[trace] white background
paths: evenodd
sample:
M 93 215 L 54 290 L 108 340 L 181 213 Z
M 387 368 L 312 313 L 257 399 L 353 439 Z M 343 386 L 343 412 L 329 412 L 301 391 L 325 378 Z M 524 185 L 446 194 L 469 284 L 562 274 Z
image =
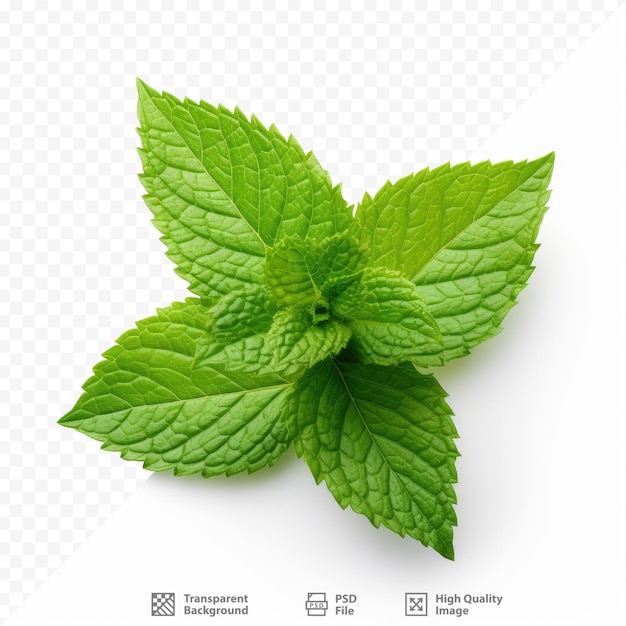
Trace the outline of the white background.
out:
M 473 607 L 463 624 L 620 624 L 624 579 L 623 362 L 624 212 L 624 10 L 612 14 L 620 3 L 588 4 L 519 5 L 516 11 L 439 2 L 414 11 L 413 3 L 396 3 L 385 11 L 361 3 L 344 12 L 332 4 L 288 10 L 286 3 L 214 3 L 200 11 L 200 3 L 152 4 L 148 10 L 115 2 L 92 12 L 66 2 L 38 11 L 35 4 L 12 3 L 1 14 L 3 112 L 1 285 L 4 298 L 1 351 L 3 424 L 0 430 L 0 614 L 10 626 L 42 624 L 150 624 L 150 592 L 209 593 L 249 594 L 251 617 L 223 619 L 219 623 L 309 624 L 303 605 L 308 591 L 358 595 L 354 623 L 404 624 L 404 593 L 435 593 L 504 595 L 501 607 Z M 352 203 L 390 178 L 445 161 L 524 159 L 556 151 L 553 194 L 541 233 L 536 272 L 498 337 L 437 373 L 457 417 L 460 450 L 455 563 L 418 544 L 370 526 L 366 519 L 339 508 L 323 486 L 316 487 L 305 465 L 290 453 L 273 468 L 253 476 L 208 481 L 149 474 L 55 422 L 74 402 L 92 366 L 120 333 L 161 305 L 185 298 L 185 284 L 175 276 L 139 196 L 134 80 L 137 75 L 158 89 L 239 107 L 295 136 L 320 159 Z M 192 618 L 176 617 L 165 623 L 194 623 Z

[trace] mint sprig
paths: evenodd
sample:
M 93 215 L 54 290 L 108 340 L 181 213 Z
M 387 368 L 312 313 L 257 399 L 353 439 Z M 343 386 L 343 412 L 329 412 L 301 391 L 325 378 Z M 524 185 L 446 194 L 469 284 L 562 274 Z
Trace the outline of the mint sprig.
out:
M 159 93 L 138 80 L 141 150 L 145 199 L 176 269 L 196 296 L 161 310 L 121 336 L 96 367 L 75 407 L 60 420 L 151 470 L 208 476 L 254 471 L 273 464 L 292 444 L 310 468 L 317 482 L 325 481 L 337 502 L 400 534 L 412 537 L 453 559 L 456 435 L 445 393 L 432 375 L 420 370 L 461 356 L 501 330 L 501 323 L 530 277 L 539 226 L 546 208 L 554 154 L 530 162 L 444 166 L 385 184 L 373 198 L 366 194 L 354 213 L 311 152 L 306 155 L 294 139 L 237 111 Z

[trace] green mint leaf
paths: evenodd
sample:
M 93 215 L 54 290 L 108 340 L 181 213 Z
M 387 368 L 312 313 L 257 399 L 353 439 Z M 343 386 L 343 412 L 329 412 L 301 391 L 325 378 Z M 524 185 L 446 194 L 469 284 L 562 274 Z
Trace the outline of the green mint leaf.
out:
M 209 313 L 212 319 L 211 333 L 217 342 L 226 344 L 248 336 L 263 334 L 268 331 L 271 326 L 275 312 L 275 308 L 269 300 L 267 290 L 261 285 L 251 285 L 244 288 L 240 288 L 221 298 L 217 304 L 210 309 Z
M 371 265 L 397 271 L 417 285 L 441 331 L 445 345 L 444 356 L 447 360 L 465 355 L 470 349 L 499 332 L 502 320 L 515 303 L 516 297 L 526 284 L 533 269 L 531 265 L 537 246 L 535 241 L 549 195 L 548 186 L 553 166 L 554 154 L 529 162 L 480 163 L 475 165 L 444 166 L 405 177 L 394 184 L 388 183 L 372 198 L 366 195 L 356 212 L 361 241 L 369 248 Z
M 312 153 L 305 154 L 292 136 L 286 137 L 239 111 L 160 93 L 138 80 L 142 171 L 146 202 L 177 270 L 197 296 L 163 309 L 121 336 L 96 367 L 76 405 L 60 420 L 151 470 L 210 476 L 256 470 L 275 463 L 293 441 L 318 483 L 324 480 L 338 503 L 403 536 L 408 535 L 452 559 L 456 471 L 456 432 L 443 390 L 433 376 L 417 371 L 461 356 L 496 332 L 531 274 L 538 230 L 547 206 L 554 154 L 530 162 L 478 163 L 427 169 L 384 186 L 373 198 L 366 194 L 354 215 Z
M 314 305 L 321 296 L 319 289 L 314 280 L 307 262 L 309 254 L 307 243 L 301 238 L 287 236 L 267 251 L 265 266 L 265 277 L 273 302 L 278 306 L 288 306 L 296 304 L 303 306 Z
M 277 312 L 272 326 L 266 337 L 266 347 L 273 356 L 271 367 L 277 371 L 281 371 L 287 377 L 294 380 L 319 362 L 337 354 L 347 345 L 351 335 L 350 329 L 346 326 L 333 320 L 329 320 L 315 323 L 310 313 L 298 307 L 290 307 Z
M 210 333 L 198 341 L 196 364 L 196 370 L 212 370 L 253 374 L 272 374 L 276 371 L 272 368 L 273 357 L 266 344 L 265 334 L 252 335 L 227 343 L 218 342 Z
M 408 280 L 389 270 L 368 268 L 364 273 L 360 282 L 352 285 L 334 300 L 332 307 L 333 313 L 346 320 L 346 324 L 353 334 L 353 347 L 360 362 L 384 365 L 396 365 L 409 361 L 419 366 L 442 365 L 443 340 L 437 324 L 428 310 L 425 302 L 415 285 Z
M 190 283 L 190 289 L 201 297 L 216 298 L 246 283 L 261 283 L 265 249 L 287 234 L 320 239 L 346 230 L 353 217 L 338 187 L 333 187 L 328 173 L 322 169 L 312 153 L 305 154 L 293 137 L 285 139 L 274 126 L 266 129 L 255 116 L 249 119 L 238 109 L 232 112 L 221 106 L 215 107 L 205 102 L 182 101 L 167 93 L 159 93 L 138 80 L 141 155 L 144 170 L 141 180 L 148 192 L 144 199 L 155 216 L 154 223 L 161 232 L 170 258 L 177 264 L 177 272 Z
M 259 285 L 252 285 L 240 288 L 221 298 L 209 311 L 209 331 L 198 338 L 196 353 L 196 369 L 215 368 L 232 372 L 265 373 L 272 373 L 272 356 L 265 344 L 265 336 L 271 327 L 276 309 L 269 300 L 266 289 Z
M 61 424 L 74 428 L 102 442 L 105 449 L 119 451 L 125 459 L 144 461 L 144 468 L 154 471 L 171 470 L 178 475 L 201 472 L 205 477 L 221 474 L 229 475 L 243 471 L 252 472 L 275 462 L 289 446 L 285 408 L 291 384 L 276 375 L 253 375 L 230 372 L 219 367 L 198 369 L 194 363 L 197 341 L 206 334 L 210 321 L 206 308 L 197 299 L 189 299 L 184 303 L 175 303 L 170 307 L 158 311 L 157 315 L 137 323 L 137 327 L 121 336 L 116 345 L 103 355 L 105 360 L 94 366 L 94 376 L 84 384 L 84 392 L 72 410 L 60 420 Z
M 454 442 L 457 434 L 451 419 L 451 411 L 444 399 L 446 395 L 433 376 L 420 375 L 412 366 L 387 367 L 325 361 L 299 381 L 291 398 L 290 417 L 296 451 L 308 464 L 317 482 L 325 481 L 329 489 L 342 508 L 349 506 L 358 513 L 363 513 L 377 528 L 381 523 L 402 536 L 409 535 L 451 559 L 454 555 L 452 541 L 456 517 L 453 506 L 456 500 L 452 484 L 456 481 L 455 459 L 458 455 Z
M 277 306 L 285 306 L 296 305 L 304 307 L 327 307 L 329 299 L 359 278 L 366 264 L 366 260 L 355 239 L 346 233 L 339 233 L 333 236 L 318 240 L 287 236 L 267 252 L 265 267 L 266 283 L 270 291 L 270 297 Z

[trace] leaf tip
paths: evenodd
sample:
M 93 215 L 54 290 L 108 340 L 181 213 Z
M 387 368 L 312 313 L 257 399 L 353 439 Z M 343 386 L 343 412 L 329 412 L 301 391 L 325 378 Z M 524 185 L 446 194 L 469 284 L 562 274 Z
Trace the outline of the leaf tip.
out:
M 84 422 L 85 416 L 84 412 L 80 411 L 78 405 L 80 401 L 73 408 L 60 418 L 57 422 L 60 425 L 68 428 L 72 428 L 78 430 L 82 432 L 81 427 Z
M 70 422 L 72 421 L 71 414 L 73 412 L 69 411 L 71 412 L 67 413 L 60 418 L 57 422 L 59 425 L 67 427 L 71 427 Z
M 555 160 L 555 151 L 551 151 L 551 152 L 543 156 L 528 162 L 528 166 L 534 166 L 536 169 L 536 171 L 542 173 L 546 178 L 550 177 L 552 173 Z
M 150 87 L 140 78 L 136 76 L 136 87 L 140 100 L 142 97 L 149 96 L 151 92 L 155 91 Z
M 137 76 L 136 81 L 136 85 L 138 96 L 137 114 L 141 125 L 139 131 L 143 130 L 146 125 L 148 119 L 146 109 L 150 108 L 149 104 L 155 96 L 158 97 L 159 93 L 148 85 L 141 79 Z
M 443 557 L 451 561 L 455 561 L 455 556 L 454 547 L 452 543 L 443 545 L 440 549 L 436 549 Z
M 446 524 L 433 534 L 425 545 L 430 546 L 443 557 L 451 561 L 455 561 L 455 552 L 453 538 L 453 526 L 456 526 L 456 516 L 452 523 Z

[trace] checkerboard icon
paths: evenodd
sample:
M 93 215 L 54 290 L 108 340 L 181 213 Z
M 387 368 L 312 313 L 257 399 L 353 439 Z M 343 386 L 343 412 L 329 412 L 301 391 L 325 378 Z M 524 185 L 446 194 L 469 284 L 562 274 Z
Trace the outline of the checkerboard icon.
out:
M 152 593 L 152 616 L 175 616 L 175 593 Z

